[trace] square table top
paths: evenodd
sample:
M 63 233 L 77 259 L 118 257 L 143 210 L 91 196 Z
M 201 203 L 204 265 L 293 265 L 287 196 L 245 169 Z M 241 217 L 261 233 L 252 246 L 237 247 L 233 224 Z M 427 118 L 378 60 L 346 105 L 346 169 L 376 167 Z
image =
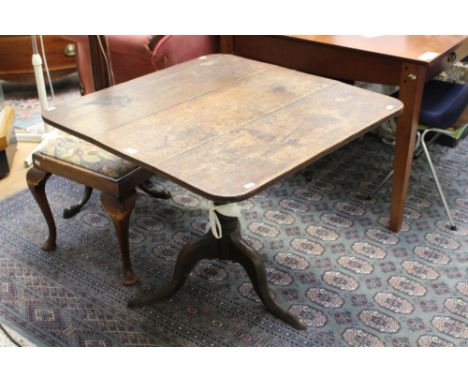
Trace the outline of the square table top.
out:
M 329 45 L 339 46 L 345 48 L 373 53 L 404 60 L 409 61 L 417 62 L 421 64 L 430 65 L 440 57 L 449 51 L 467 43 L 468 37 L 463 35 L 358 35 L 297 35 L 290 37 L 302 40 Z M 463 57 L 457 58 L 462 59 Z
M 332 80 L 232 55 L 214 54 L 177 65 L 82 97 L 43 114 L 43 119 L 49 124 L 97 145 L 170 179 L 202 196 L 219 203 L 240 201 L 252 196 L 279 179 L 297 171 L 313 161 L 357 137 L 391 117 L 399 114 L 403 106 L 400 100 Z

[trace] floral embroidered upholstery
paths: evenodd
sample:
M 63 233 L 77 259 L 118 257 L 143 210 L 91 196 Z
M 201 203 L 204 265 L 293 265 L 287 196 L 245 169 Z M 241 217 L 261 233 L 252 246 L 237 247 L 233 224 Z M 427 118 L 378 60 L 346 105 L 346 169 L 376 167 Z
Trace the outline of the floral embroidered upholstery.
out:
M 60 133 L 55 137 L 50 138 L 46 146 L 38 151 L 43 154 L 90 170 L 103 175 L 116 179 L 120 178 L 139 166 L 114 155 L 90 143 L 65 133 Z

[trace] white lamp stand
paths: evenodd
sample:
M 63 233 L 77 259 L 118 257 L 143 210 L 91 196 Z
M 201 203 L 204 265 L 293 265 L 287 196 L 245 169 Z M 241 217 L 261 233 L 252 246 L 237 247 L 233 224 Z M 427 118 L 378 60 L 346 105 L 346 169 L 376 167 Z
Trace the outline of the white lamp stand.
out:
M 31 36 L 33 52 L 32 59 L 32 63 L 34 70 L 35 80 L 41 108 L 41 112 L 53 109 L 54 108 L 49 108 L 42 66 L 43 62 L 37 46 L 36 36 Z M 33 152 L 36 151 L 46 144 L 48 139 L 52 136 L 57 135 L 55 129 L 44 123 L 44 129 L 43 133 L 37 134 L 26 134 L 18 135 L 18 140 L 22 141 L 39 142 L 40 143 Z M 29 167 L 32 163 L 32 153 L 25 159 L 24 166 Z

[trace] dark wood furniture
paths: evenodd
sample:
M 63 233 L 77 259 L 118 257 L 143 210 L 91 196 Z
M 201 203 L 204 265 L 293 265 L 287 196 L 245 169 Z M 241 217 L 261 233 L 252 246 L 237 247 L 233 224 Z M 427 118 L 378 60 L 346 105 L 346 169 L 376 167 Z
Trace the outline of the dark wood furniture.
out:
M 108 87 L 111 85 L 111 81 L 108 68 L 106 63 L 106 59 L 109 60 L 109 53 L 107 44 L 105 36 L 99 35 L 88 35 L 88 44 L 91 68 L 92 77 L 93 81 L 93 87 L 94 91 L 100 90 Z M 82 84 L 83 90 L 85 88 Z
M 15 82 L 35 83 L 34 74 L 32 63 L 32 47 L 31 36 L 0 36 L 0 79 Z M 76 71 L 76 50 L 73 43 L 58 36 L 48 35 L 50 36 L 43 36 L 44 45 L 48 64 L 52 78 L 59 78 Z
M 33 154 L 33 167 L 27 172 L 27 183 L 45 218 L 48 228 L 48 237 L 42 246 L 43 250 L 50 251 L 56 248 L 56 225 L 45 192 L 45 184 L 52 173 L 84 185 L 84 194 L 82 199 L 79 203 L 68 208 L 63 211 L 63 218 L 70 218 L 77 214 L 89 199 L 94 188 L 101 190 L 101 202 L 104 209 L 110 217 L 114 226 L 121 254 L 123 273 L 123 284 L 127 286 L 133 285 L 137 279 L 132 270 L 129 247 L 129 224 L 131 214 L 134 208 L 137 194 L 134 190 L 137 186 L 152 197 L 167 199 L 171 197 L 170 193 L 163 189 L 155 187 L 151 182 L 152 173 L 140 167 L 135 166 L 118 178 L 107 175 L 82 165 L 77 165 L 61 158 L 44 154 L 50 142 L 46 142 L 44 147 Z M 100 89 L 109 86 L 108 75 L 103 55 L 98 43 L 96 36 L 90 36 L 90 48 L 97 57 L 91 62 L 93 74 L 96 78 L 95 87 Z M 78 151 L 90 150 L 94 156 L 96 151 L 94 147 L 80 147 Z M 104 41 L 102 41 L 103 49 L 107 48 Z M 70 157 L 70 152 L 65 154 Z M 82 151 L 81 155 L 87 153 Z
M 392 85 L 398 85 L 400 89 L 400 98 L 405 108 L 398 121 L 395 151 L 390 228 L 395 232 L 399 231 L 402 222 L 412 162 L 417 125 L 424 83 L 457 61 L 463 59 L 468 53 L 468 38 L 463 36 L 338 36 L 310 35 L 312 36 L 222 36 L 221 43 L 222 51 L 279 65 L 322 76 L 346 80 L 354 80 Z
M 64 210 L 63 217 L 70 218 L 78 213 L 90 197 L 94 188 L 101 191 L 101 200 L 103 208 L 112 220 L 116 233 L 121 254 L 123 269 L 123 284 L 129 286 L 138 281 L 132 270 L 129 248 L 129 226 L 130 216 L 134 208 L 137 194 L 135 188 L 150 178 L 153 174 L 146 170 L 136 166 L 118 178 L 107 176 L 88 168 L 65 161 L 37 151 L 33 155 L 33 167 L 28 170 L 26 179 L 29 189 L 37 202 L 44 216 L 48 226 L 48 237 L 41 247 L 45 251 L 50 251 L 56 249 L 56 225 L 47 198 L 45 190 L 46 183 L 51 174 L 58 175 L 79 183 L 85 185 L 85 190 L 83 198 L 78 204 Z M 171 195 L 160 194 L 155 196 L 166 198 Z
M 44 120 L 51 125 L 84 139 L 168 178 L 219 205 L 229 204 L 249 198 L 280 179 L 294 173 L 318 158 L 343 145 L 401 111 L 403 104 L 398 100 L 331 80 L 231 55 L 210 55 L 87 95 L 43 115 Z M 241 241 L 238 218 L 217 212 L 224 235 L 217 240 L 211 231 L 195 242 L 184 247 L 178 255 L 172 281 L 163 288 L 132 300 L 130 306 L 139 307 L 170 296 L 181 287 L 195 264 L 203 258 L 218 258 L 239 262 L 246 270 L 256 291 L 269 311 L 295 328 L 304 329 L 304 325 L 294 316 L 277 305 L 268 291 L 265 269 L 261 256 Z

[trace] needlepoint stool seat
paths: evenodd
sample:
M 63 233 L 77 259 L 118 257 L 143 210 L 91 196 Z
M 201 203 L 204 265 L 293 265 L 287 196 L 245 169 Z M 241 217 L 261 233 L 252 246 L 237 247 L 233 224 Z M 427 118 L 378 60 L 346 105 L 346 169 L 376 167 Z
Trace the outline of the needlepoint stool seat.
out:
M 103 208 L 112 220 L 120 248 L 123 270 L 123 285 L 133 285 L 137 280 L 132 269 L 129 251 L 129 226 L 130 216 L 134 208 L 137 196 L 135 188 L 151 178 L 153 173 L 80 139 L 64 133 L 60 134 L 52 138 L 41 148 L 33 154 L 33 166 L 27 173 L 27 183 L 44 216 L 48 226 L 48 236 L 41 248 L 46 251 L 50 251 L 56 248 L 56 225 L 45 192 L 45 184 L 52 173 L 85 185 L 85 191 L 82 200 L 77 204 L 65 209 L 63 214 L 64 218 L 69 218 L 77 214 L 89 199 L 94 188 L 101 191 L 101 201 Z M 169 192 L 165 191 L 156 196 L 163 198 L 171 197 Z
M 46 146 L 42 147 L 39 151 L 42 154 L 94 172 L 100 174 L 109 178 L 118 179 L 129 173 L 138 167 L 137 165 L 106 151 L 90 143 L 68 134 L 64 133 L 49 139 Z

